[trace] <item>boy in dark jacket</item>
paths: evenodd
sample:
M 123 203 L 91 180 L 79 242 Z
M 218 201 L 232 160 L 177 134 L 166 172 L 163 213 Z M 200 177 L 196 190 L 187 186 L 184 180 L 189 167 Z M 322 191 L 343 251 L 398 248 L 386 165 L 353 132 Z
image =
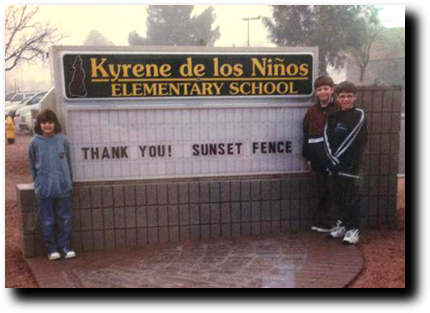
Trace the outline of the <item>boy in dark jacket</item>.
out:
M 306 160 L 308 166 L 314 177 L 315 192 L 317 197 L 318 203 L 317 207 L 313 208 L 312 217 L 312 230 L 323 232 L 329 232 L 333 229 L 331 225 L 334 220 L 330 215 L 329 210 L 329 201 L 330 197 L 328 175 L 327 166 L 326 162 L 327 158 L 325 151 L 323 133 L 324 135 L 324 128 L 328 115 L 339 109 L 334 93 L 334 81 L 328 76 L 324 75 L 317 78 L 314 84 L 317 101 L 306 113 L 303 123 L 303 132 L 304 138 L 302 154 Z
M 355 244 L 359 242 L 360 211 L 360 204 L 361 200 L 360 191 L 360 178 L 359 174 L 361 162 L 362 153 L 368 137 L 366 121 L 364 111 L 354 107 L 354 103 L 357 98 L 355 85 L 351 82 L 346 81 L 339 84 L 336 88 L 340 109 L 332 114 L 328 117 L 324 132 L 324 141 L 330 170 L 332 174 L 333 189 L 332 190 L 335 202 L 341 211 L 342 226 L 334 230 L 330 234 L 332 238 L 343 238 L 343 243 Z

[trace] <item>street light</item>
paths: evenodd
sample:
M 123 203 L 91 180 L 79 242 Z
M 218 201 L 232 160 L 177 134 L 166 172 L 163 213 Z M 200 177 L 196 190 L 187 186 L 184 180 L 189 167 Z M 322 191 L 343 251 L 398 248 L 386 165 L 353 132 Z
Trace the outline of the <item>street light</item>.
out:
M 256 17 L 252 17 L 242 18 L 243 21 L 247 21 L 247 46 L 250 47 L 250 33 L 249 22 L 251 21 L 258 20 L 262 17 L 260 15 Z

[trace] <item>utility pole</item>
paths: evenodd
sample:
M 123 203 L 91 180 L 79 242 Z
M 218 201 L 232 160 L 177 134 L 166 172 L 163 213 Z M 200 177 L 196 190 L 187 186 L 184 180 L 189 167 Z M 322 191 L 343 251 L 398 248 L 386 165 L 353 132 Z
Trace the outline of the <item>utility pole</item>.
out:
M 260 15 L 256 17 L 252 17 L 242 18 L 242 20 L 247 22 L 247 46 L 250 47 L 250 31 L 249 22 L 251 21 L 258 20 L 262 17 Z

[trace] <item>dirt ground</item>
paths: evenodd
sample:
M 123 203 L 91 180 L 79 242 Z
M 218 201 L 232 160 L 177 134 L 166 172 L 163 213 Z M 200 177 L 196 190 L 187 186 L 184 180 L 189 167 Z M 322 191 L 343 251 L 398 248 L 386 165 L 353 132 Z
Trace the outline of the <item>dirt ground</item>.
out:
M 398 219 L 398 223 L 394 229 L 382 228 L 378 230 L 366 230 L 361 235 L 359 247 L 364 257 L 364 267 L 362 273 L 350 284 L 349 288 L 405 288 L 405 193 L 405 178 L 399 179 L 398 190 L 398 207 L 397 211 Z
M 15 144 L 10 145 L 6 144 L 5 149 L 5 239 L 6 243 L 5 250 L 5 287 L 10 288 L 37 288 L 39 287 L 34 277 L 21 252 L 20 245 L 20 227 L 16 197 L 16 184 L 31 183 L 32 180 L 28 165 L 27 149 L 31 137 L 29 134 L 23 135 L 17 134 Z
M 364 231 L 361 238 L 359 247 L 364 257 L 364 268 L 361 274 L 350 284 L 349 288 L 405 288 L 405 178 L 399 179 L 397 208 L 398 222 L 396 226 L 390 229 L 384 228 Z M 21 252 L 20 245 L 19 221 L 16 200 L 16 192 L 15 188 L 16 184 L 28 183 L 32 181 L 28 166 L 27 149 L 31 136 L 25 133 L 18 133 L 15 144 L 5 146 L 5 235 L 6 239 L 5 256 L 5 288 L 39 288 L 38 284 L 34 277 Z

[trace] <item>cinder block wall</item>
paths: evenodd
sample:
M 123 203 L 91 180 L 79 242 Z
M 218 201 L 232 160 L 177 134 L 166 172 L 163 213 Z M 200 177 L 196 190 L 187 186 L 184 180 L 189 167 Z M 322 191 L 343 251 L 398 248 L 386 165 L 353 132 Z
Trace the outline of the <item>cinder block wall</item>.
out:
M 134 182 L 107 184 L 75 184 L 73 203 L 74 214 L 72 232 L 72 248 L 78 251 L 88 251 L 143 246 L 156 243 L 203 240 L 221 238 L 232 238 L 245 235 L 304 230 L 310 227 L 310 212 L 315 203 L 312 179 L 308 174 L 296 175 L 287 175 L 198 179 L 189 179 L 180 181 Z M 372 227 L 393 222 L 395 218 L 396 204 L 400 122 L 400 115 L 402 92 L 400 88 L 384 87 L 360 87 L 357 105 L 366 111 L 369 128 L 369 141 L 363 157 L 363 168 L 362 193 L 363 197 L 362 216 L 363 225 Z M 45 248 L 35 209 L 34 190 L 28 185 L 18 185 L 17 191 L 21 222 L 22 248 L 25 257 L 46 255 Z
M 397 176 L 399 168 L 400 129 L 401 123 L 402 87 L 372 87 L 360 87 L 356 105 L 365 111 L 367 118 L 369 130 L 369 140 L 364 153 L 362 171 L 363 175 L 362 188 L 363 201 L 362 210 L 362 221 L 365 226 L 373 227 L 394 222 L 396 217 L 397 185 Z

